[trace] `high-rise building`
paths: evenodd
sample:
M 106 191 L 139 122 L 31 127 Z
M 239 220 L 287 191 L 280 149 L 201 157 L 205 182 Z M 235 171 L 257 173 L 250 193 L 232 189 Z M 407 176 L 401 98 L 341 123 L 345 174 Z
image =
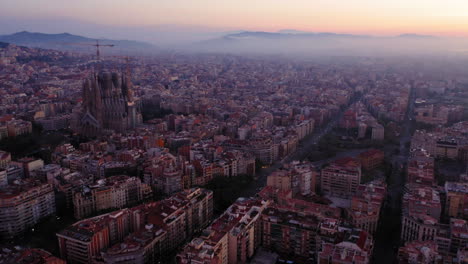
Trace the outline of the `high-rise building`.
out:
M 75 129 L 87 136 L 95 136 L 100 135 L 107 130 L 113 130 L 117 132 L 123 132 L 129 129 L 135 128 L 142 120 L 141 114 L 135 99 L 134 100 L 132 85 L 128 76 L 124 76 L 120 77 L 118 73 L 102 72 L 99 73 L 84 81 L 82 93 L 83 100 L 81 113 L 77 113 L 77 120 Z

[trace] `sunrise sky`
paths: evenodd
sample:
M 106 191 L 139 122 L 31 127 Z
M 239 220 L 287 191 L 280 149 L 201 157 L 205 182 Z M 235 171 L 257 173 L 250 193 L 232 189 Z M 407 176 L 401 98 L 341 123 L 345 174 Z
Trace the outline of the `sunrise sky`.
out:
M 461 36 L 468 36 L 468 0 L 462 0 L 275 0 L 78 0 L 0 0 L 0 16 L 30 19 L 72 19 L 101 24 L 121 26 L 148 26 L 165 24 L 178 25 L 204 26 L 218 29 L 275 31 L 282 29 L 292 29 L 319 32 L 330 32 L 386 35 L 409 33 Z

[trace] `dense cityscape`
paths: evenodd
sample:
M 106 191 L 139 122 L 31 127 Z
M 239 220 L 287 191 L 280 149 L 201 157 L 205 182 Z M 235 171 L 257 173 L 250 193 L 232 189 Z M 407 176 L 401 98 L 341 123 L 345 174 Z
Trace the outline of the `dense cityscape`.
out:
M 97 46 L 98 54 L 29 47 L 0 42 L 0 236 L 1 242 L 0 263 L 166 263 L 189 264 L 282 263 L 358 264 L 373 263 L 468 263 L 468 62 L 465 58 L 427 57 L 374 57 L 346 56 L 307 58 L 239 54 L 163 52 L 149 56 L 106 56 L 106 48 Z

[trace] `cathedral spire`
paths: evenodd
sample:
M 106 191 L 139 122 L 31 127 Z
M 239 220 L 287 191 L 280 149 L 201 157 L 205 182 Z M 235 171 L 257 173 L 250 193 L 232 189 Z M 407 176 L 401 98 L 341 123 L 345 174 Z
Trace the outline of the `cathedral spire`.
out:
M 127 55 L 126 58 L 126 74 L 125 72 L 126 77 L 127 93 L 127 97 L 129 102 L 133 102 L 134 100 L 133 86 L 131 80 L 131 73 L 129 61 L 130 59 Z
M 141 121 L 141 114 L 139 109 L 134 101 L 133 92 L 130 81 L 129 75 L 107 72 L 94 73 L 89 79 L 84 81 L 82 93 L 83 97 L 82 111 L 79 116 L 77 114 L 78 121 L 80 125 L 79 132 L 89 136 L 101 136 L 112 131 L 121 133 L 125 132 L 129 129 L 134 129 Z

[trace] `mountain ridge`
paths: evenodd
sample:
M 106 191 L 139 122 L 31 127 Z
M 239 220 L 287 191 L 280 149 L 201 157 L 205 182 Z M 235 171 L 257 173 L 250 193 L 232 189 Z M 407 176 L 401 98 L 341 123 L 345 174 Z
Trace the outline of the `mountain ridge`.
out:
M 158 47 L 149 43 L 131 40 L 114 40 L 103 38 L 92 38 L 71 34 L 66 32 L 53 34 L 36 32 L 22 31 L 7 35 L 0 35 L 0 42 L 4 42 L 29 47 L 64 50 L 76 50 L 81 51 L 85 48 L 77 46 L 81 44 L 95 44 L 98 39 L 101 44 L 115 44 L 118 50 L 126 52 L 139 51 L 154 51 L 158 50 Z
M 213 53 L 211 52 L 251 54 L 253 53 L 264 54 L 292 54 L 317 56 L 329 55 L 334 56 L 339 55 L 382 56 L 408 54 L 434 54 L 434 52 L 446 52 L 453 46 L 449 39 L 434 36 L 413 34 L 412 33 L 390 36 L 363 35 L 345 34 L 329 32 L 307 32 L 288 29 L 275 32 L 259 31 L 246 31 L 229 34 L 192 44 L 189 48 L 190 51 Z
M 294 38 L 317 37 L 335 37 L 358 38 L 437 38 L 436 36 L 428 35 L 423 35 L 412 33 L 406 33 L 394 36 L 387 36 L 385 37 L 381 36 L 365 35 L 336 33 L 332 32 L 313 32 L 301 31 L 290 29 L 285 30 L 280 30 L 276 32 L 260 31 L 243 31 L 238 33 L 228 34 L 222 37 L 226 38 L 247 37 L 252 36 L 250 37 L 288 38 Z

